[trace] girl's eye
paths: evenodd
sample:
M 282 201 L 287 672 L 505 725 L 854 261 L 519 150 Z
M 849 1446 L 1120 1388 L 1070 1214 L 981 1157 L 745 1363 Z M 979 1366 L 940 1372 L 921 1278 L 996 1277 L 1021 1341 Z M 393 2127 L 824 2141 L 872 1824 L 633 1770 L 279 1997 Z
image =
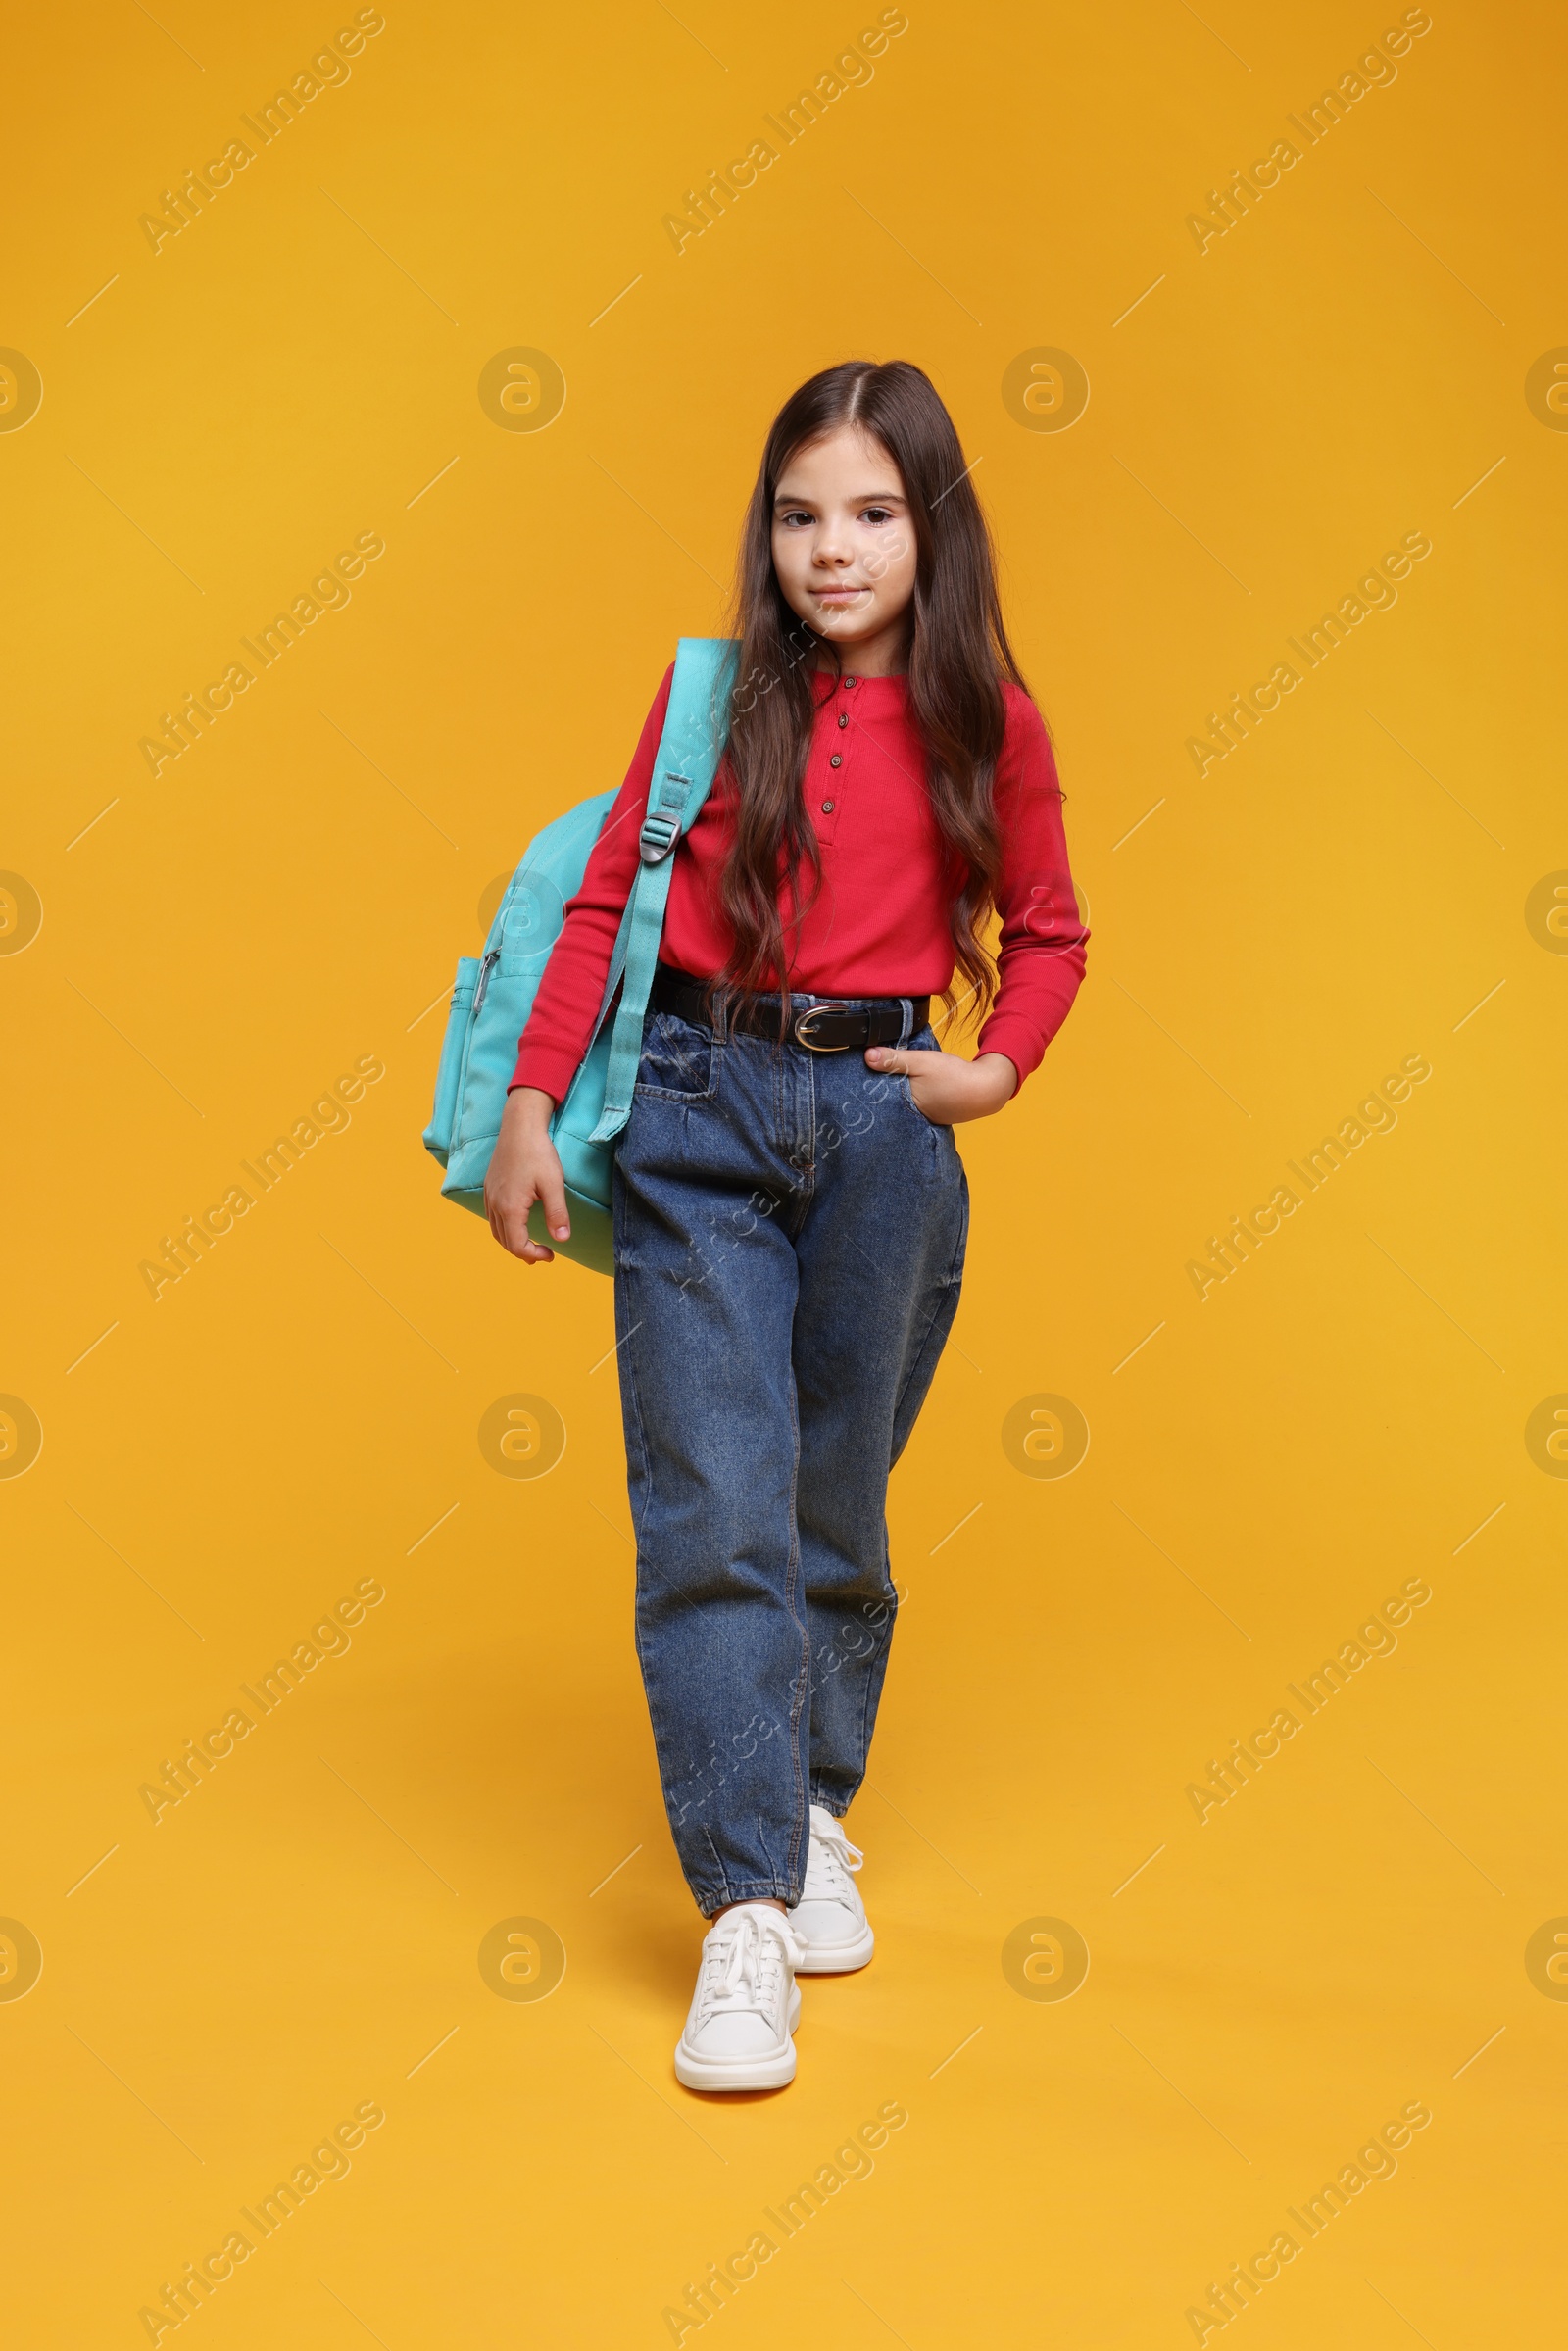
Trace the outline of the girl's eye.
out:
M 893 520 L 890 510 L 874 506 L 863 510 L 863 519 L 874 524 Z
M 811 515 L 804 510 L 790 510 L 780 514 L 779 520 L 782 527 L 789 528 L 809 525 L 812 519 Z

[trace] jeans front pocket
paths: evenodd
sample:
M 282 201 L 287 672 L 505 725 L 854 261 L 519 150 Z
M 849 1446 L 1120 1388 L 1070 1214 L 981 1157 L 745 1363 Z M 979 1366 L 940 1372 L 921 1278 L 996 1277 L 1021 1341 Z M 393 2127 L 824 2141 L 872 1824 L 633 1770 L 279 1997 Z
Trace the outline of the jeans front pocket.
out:
M 645 1031 L 636 1091 L 639 1096 L 650 1096 L 680 1102 L 694 1102 L 711 1098 L 715 1083 L 715 1050 L 711 1033 L 667 1013 L 655 1013 Z
M 952 1136 L 952 1128 L 942 1122 L 928 1118 L 916 1100 L 907 1074 L 902 1074 L 895 1080 L 901 1098 L 923 1124 L 940 1135 Z M 912 1038 L 901 1050 L 906 1053 L 915 1052 L 938 1053 L 942 1050 L 933 1030 L 929 1024 Z

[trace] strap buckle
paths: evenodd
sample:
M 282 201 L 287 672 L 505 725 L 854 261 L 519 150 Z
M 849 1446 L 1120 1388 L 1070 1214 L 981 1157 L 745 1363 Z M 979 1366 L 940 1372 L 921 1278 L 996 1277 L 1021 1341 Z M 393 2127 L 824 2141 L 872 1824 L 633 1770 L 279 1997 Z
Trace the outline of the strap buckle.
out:
M 660 794 L 660 806 L 649 808 L 639 834 L 639 855 L 643 863 L 651 865 L 661 862 L 673 849 L 680 833 L 680 815 L 691 788 L 689 777 L 671 773 L 665 778 Z
M 843 1006 L 828 1004 L 820 1004 L 808 1007 L 796 1018 L 793 1027 L 793 1040 L 807 1050 L 818 1053 L 833 1053 L 847 1051 L 847 1045 L 816 1042 L 810 1024 L 821 1018 L 837 1018 L 843 1016 Z

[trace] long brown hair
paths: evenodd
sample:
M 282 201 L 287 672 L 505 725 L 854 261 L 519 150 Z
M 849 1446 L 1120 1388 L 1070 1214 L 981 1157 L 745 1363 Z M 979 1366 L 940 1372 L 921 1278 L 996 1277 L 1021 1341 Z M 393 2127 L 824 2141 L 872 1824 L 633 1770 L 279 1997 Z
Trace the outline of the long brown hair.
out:
M 981 939 L 1000 878 L 1003 844 L 993 803 L 994 773 L 1006 723 L 1002 681 L 1024 685 L 1003 623 L 991 539 L 952 419 L 928 376 L 907 362 L 850 361 L 817 373 L 789 397 L 770 428 L 742 534 L 734 611 L 741 652 L 729 716 L 727 767 L 736 804 L 733 840 L 719 882 L 719 901 L 735 942 L 717 986 L 789 992 L 789 961 L 779 911 L 781 882 L 788 880 L 795 931 L 819 883 L 815 872 L 803 905 L 800 876 L 813 857 L 814 838 L 805 810 L 804 780 L 815 710 L 815 653 L 837 650 L 794 615 L 779 586 L 771 556 L 778 480 L 795 453 L 849 425 L 878 441 L 902 476 L 916 542 L 916 581 L 909 610 L 906 686 L 909 716 L 925 750 L 930 806 L 946 850 L 949 923 L 956 967 L 983 1013 L 996 994 L 996 971 Z

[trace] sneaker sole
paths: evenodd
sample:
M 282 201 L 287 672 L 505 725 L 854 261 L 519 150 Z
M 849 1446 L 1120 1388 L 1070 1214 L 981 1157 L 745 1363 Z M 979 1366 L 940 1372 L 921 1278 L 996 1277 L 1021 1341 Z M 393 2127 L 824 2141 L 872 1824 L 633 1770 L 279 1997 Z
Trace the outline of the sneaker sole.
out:
M 796 1964 L 796 1976 L 821 1975 L 854 1972 L 864 1967 L 872 1957 L 875 1945 L 874 1933 L 868 1923 L 858 1935 L 840 1943 L 802 1945 L 804 1957 Z
M 797 2055 L 792 2036 L 785 2050 L 767 2059 L 719 2061 L 706 2060 L 687 2051 L 683 2039 L 674 2052 L 674 2074 L 683 2086 L 713 2092 L 737 2092 L 785 2086 L 796 2078 Z M 799 2027 L 802 2003 L 798 1985 L 792 1985 L 789 2026 L 791 2036 Z
M 797 2069 L 797 2057 L 793 2041 L 778 2056 L 764 2061 L 717 2063 L 693 2057 L 678 2043 L 674 2060 L 675 2079 L 685 2087 L 711 2092 L 735 2092 L 782 2087 L 794 2080 Z

